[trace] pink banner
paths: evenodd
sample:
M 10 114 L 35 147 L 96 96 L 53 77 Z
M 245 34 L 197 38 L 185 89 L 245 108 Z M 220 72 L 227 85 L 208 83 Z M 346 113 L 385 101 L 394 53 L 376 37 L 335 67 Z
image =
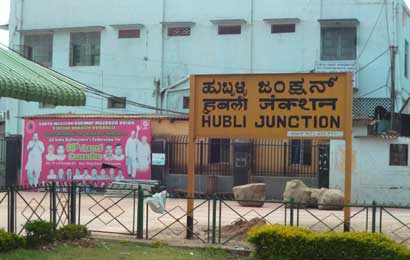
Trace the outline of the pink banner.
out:
M 151 120 L 86 119 L 37 119 L 35 120 L 25 120 L 25 130 L 24 134 L 21 185 L 42 185 L 55 181 L 62 185 L 66 185 L 73 181 L 79 182 L 94 187 L 107 187 L 111 182 L 129 179 L 147 180 L 151 178 Z

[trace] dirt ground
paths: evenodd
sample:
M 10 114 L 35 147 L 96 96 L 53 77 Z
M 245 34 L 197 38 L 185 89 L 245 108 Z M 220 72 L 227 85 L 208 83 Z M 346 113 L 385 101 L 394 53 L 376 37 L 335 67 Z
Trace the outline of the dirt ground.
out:
M 195 240 L 184 240 L 186 233 L 185 225 L 186 199 L 167 199 L 166 206 L 167 213 L 161 214 L 155 213 L 144 204 L 144 238 L 161 240 L 181 244 L 201 244 L 212 240 L 212 201 L 202 200 L 195 200 L 194 222 Z M 85 225 L 96 234 L 102 234 L 135 236 L 137 226 L 137 201 L 133 196 L 125 198 L 113 197 L 105 197 L 101 194 L 83 194 L 77 200 L 77 222 Z M 255 224 L 267 223 L 274 224 L 289 224 L 289 211 L 282 204 L 274 203 L 265 203 L 263 207 L 259 208 L 241 207 L 237 202 L 231 201 L 218 202 L 216 212 L 215 234 L 216 242 L 236 247 L 246 248 L 250 246 L 244 241 L 247 229 Z M 22 231 L 22 227 L 28 219 L 39 219 L 50 220 L 50 194 L 38 192 L 19 192 L 16 197 L 17 206 L 16 215 L 16 223 L 17 231 Z M 318 231 L 343 231 L 343 211 L 321 211 L 317 209 L 294 209 L 294 225 L 305 227 Z M 410 238 L 410 229 L 402 224 L 410 224 L 410 209 L 387 208 L 382 214 L 382 232 L 399 242 L 407 243 Z M 371 231 L 371 224 L 372 214 L 371 209 L 359 208 L 352 208 L 351 231 Z M 62 206 L 66 203 L 67 198 L 66 194 L 60 194 L 57 203 L 57 218 L 63 224 L 67 223 L 67 215 Z M 7 228 L 7 199 L 1 200 L 4 194 L 0 194 L 0 228 Z M 380 212 L 378 209 L 376 230 L 380 231 Z

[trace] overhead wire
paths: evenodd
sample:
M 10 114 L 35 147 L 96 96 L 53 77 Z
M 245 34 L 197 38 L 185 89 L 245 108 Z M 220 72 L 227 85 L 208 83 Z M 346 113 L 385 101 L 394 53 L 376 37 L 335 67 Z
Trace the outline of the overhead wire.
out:
M 388 20 L 388 11 L 387 4 L 386 0 L 385 1 L 380 10 L 375 22 L 367 39 L 361 51 L 358 56 L 357 61 L 362 56 L 365 51 L 376 28 L 380 20 L 383 10 L 385 10 L 386 26 L 389 42 L 390 44 L 390 32 Z M 86 92 L 100 97 L 106 99 L 111 98 L 115 100 L 116 99 L 119 101 L 123 101 L 123 100 L 111 94 L 100 90 L 85 84 L 67 76 L 55 70 L 51 69 L 53 71 L 59 74 L 69 78 L 74 81 L 84 86 Z M 134 101 L 127 99 L 125 102 L 128 104 L 145 109 L 168 112 L 173 113 L 186 115 L 186 113 L 181 112 L 167 109 L 159 108 Z M 219 66 L 210 65 L 185 63 L 169 61 L 162 61 L 153 59 L 149 59 L 150 62 L 162 62 L 170 64 L 185 65 L 183 66 L 189 65 L 215 68 Z M 369 62 L 355 71 L 357 73 L 363 70 L 372 64 L 385 54 L 389 50 L 388 48 Z M 107 76 L 129 78 L 141 78 L 144 76 L 137 75 L 116 74 L 110 73 L 106 73 L 103 75 Z M 70 71 L 74 73 L 85 73 L 90 74 L 101 75 L 101 73 L 97 72 L 74 71 Z M 20 55 L 22 55 L 4 44 L 0 44 Z M 247 69 L 247 67 L 230 67 L 228 68 L 241 69 Z M 55 67 L 56 69 L 68 71 L 69 70 L 63 68 Z M 388 84 L 386 84 L 372 91 L 378 90 L 382 87 L 384 87 Z M 144 62 L 148 61 L 145 59 L 140 59 Z M 105 56 L 115 56 L 113 55 L 109 55 L 105 54 Z M 150 76 L 145 76 L 147 78 L 153 78 Z M 44 67 L 44 66 L 36 62 L 38 64 Z M 368 96 L 368 93 L 364 94 Z M 226 68 L 226 66 L 222 66 Z
M 103 98 L 99 96 L 92 96 L 92 94 L 91 93 L 87 93 L 87 98 L 94 99 L 100 101 L 106 101 L 106 98 Z M 128 108 L 124 108 L 119 109 L 123 112 L 136 113 L 137 113 L 137 111 L 128 109 Z M 106 109 L 108 108 L 98 107 L 94 107 L 100 111 L 98 112 L 104 112 L 105 108 Z M 110 112 L 111 114 L 111 111 Z
M 363 66 L 356 70 L 355 72 L 357 73 L 363 70 L 369 66 L 373 63 L 375 62 L 385 54 L 389 51 L 389 48 L 386 49 L 381 53 L 370 61 Z
M 362 49 L 357 58 L 357 61 L 360 60 L 361 57 L 365 51 L 373 35 L 378 24 L 384 9 L 385 9 L 386 5 L 384 4 L 382 4 L 381 8 L 375 22 L 367 39 Z
M 389 87 L 385 84 L 384 84 L 380 86 L 375 89 L 372 90 L 360 96 L 354 98 L 363 98 L 372 94 L 384 88 L 388 88 Z
M 388 85 L 390 77 L 390 72 L 391 68 L 390 66 L 387 72 L 387 75 L 385 84 L 382 85 L 366 93 L 356 97 L 354 98 L 362 98 L 370 95 L 384 88 L 388 89 Z
M 37 62 L 33 61 L 31 61 L 39 65 L 56 73 L 61 76 L 63 76 L 83 86 L 85 92 L 94 93 L 92 94 L 98 95 L 105 98 L 111 98 L 115 100 L 118 100 L 122 102 L 123 100 L 118 98 L 118 97 L 111 94 L 95 88 L 87 85 L 77 80 L 63 74 L 57 71 L 50 68 L 48 68 Z M 187 113 L 182 112 L 168 109 L 158 108 L 154 106 L 148 105 L 127 99 L 126 98 L 126 103 L 134 106 L 146 109 L 151 110 L 166 112 L 177 114 L 187 115 Z M 9 47 L 1 43 L 0 44 L 1 45 L 11 51 L 26 59 L 25 57 L 20 54 L 20 53 Z M 24 64 L 21 64 L 24 66 L 28 69 L 30 69 L 29 67 Z

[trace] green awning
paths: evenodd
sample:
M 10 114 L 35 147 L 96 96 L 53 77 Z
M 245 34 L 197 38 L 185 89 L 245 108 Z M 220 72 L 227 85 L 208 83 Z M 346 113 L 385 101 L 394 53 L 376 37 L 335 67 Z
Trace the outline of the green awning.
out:
M 0 97 L 8 97 L 28 101 L 40 102 L 52 105 L 61 106 L 84 106 L 86 102 L 86 96 L 84 90 L 85 86 L 42 66 L 28 60 L 16 53 L 5 49 L 0 46 Z

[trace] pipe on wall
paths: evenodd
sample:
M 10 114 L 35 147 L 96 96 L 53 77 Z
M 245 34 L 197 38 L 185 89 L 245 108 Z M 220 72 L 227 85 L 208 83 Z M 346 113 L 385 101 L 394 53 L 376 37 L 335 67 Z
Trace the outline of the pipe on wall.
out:
M 157 108 L 161 107 L 162 109 L 161 92 L 162 86 L 165 86 L 164 74 L 164 70 L 165 66 L 164 65 L 165 45 L 165 29 L 164 31 L 165 26 L 163 25 L 165 21 L 166 15 L 166 0 L 162 0 L 162 12 L 161 25 L 162 23 L 161 32 L 161 62 L 159 88 L 157 84 L 155 92 L 156 94 L 156 106 Z M 161 113 L 163 112 L 157 110 L 156 113 Z

